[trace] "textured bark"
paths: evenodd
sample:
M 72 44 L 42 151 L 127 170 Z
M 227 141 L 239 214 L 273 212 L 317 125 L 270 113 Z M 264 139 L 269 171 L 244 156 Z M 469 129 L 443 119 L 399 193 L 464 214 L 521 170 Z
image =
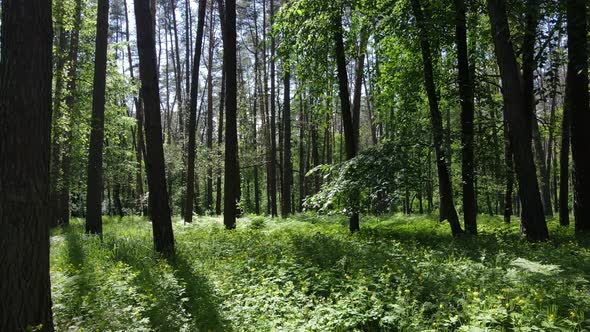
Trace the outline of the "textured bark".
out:
M 22 1 L 4 0 L 2 4 L 2 32 L 0 38 L 0 131 L 2 135 L 0 142 L 0 281 L 0 331 L 25 331 L 38 327 L 40 331 L 53 331 L 50 288 L 49 261 L 49 225 L 50 221 L 49 172 L 52 93 L 52 34 L 51 1 Z
M 86 233 L 102 235 L 102 205 L 103 183 L 103 151 L 104 129 L 104 119 L 106 84 L 107 51 L 108 41 L 108 26 L 109 0 L 98 0 L 97 23 L 93 88 L 93 97 L 90 140 L 88 164 L 86 211 Z
M 350 103 L 350 94 L 348 88 L 348 78 L 346 66 L 345 49 L 343 39 L 343 31 L 340 13 L 338 11 L 338 15 L 334 15 L 333 19 L 335 47 L 335 54 L 337 66 L 337 74 L 339 86 L 339 92 L 343 130 L 344 130 L 345 141 L 346 159 L 349 160 L 357 156 L 357 141 L 355 138 L 354 121 Z M 360 230 L 359 217 L 358 211 L 356 211 L 356 206 L 353 206 L 351 214 L 349 217 L 349 228 L 351 232 L 356 232 Z M 358 200 L 358 195 L 351 193 L 353 203 Z
M 439 184 L 440 210 L 441 218 L 448 220 L 450 224 L 452 233 L 455 237 L 463 232 L 458 219 L 453 200 L 451 183 L 444 146 L 444 138 L 441 113 L 440 113 L 434 78 L 432 60 L 428 35 L 426 28 L 426 21 L 419 0 L 412 0 L 412 6 L 419 32 L 419 36 L 422 55 L 424 76 L 424 81 L 429 103 L 430 115 L 435 150 Z
M 299 94 L 299 152 L 299 212 L 303 212 L 303 203 L 306 196 L 305 178 L 306 172 L 306 161 L 307 159 L 305 153 L 304 140 L 305 118 L 305 112 L 302 94 L 303 92 Z
M 502 86 L 505 104 L 507 110 L 510 136 L 513 147 L 515 166 L 519 184 L 519 196 L 522 203 L 522 225 L 528 241 L 543 241 L 549 237 L 537 180 L 531 145 L 531 117 L 527 110 L 518 66 L 511 41 L 506 12 L 506 5 L 504 0 L 487 0 L 493 39 L 495 47 L 495 52 L 502 79 Z
M 174 255 L 174 240 L 166 182 L 160 110 L 160 101 L 158 81 L 158 73 L 156 60 L 155 33 L 148 0 L 134 0 L 138 46 L 141 87 L 141 95 L 144 103 L 147 159 L 147 172 L 150 206 L 150 215 L 152 220 L 154 244 L 155 250 L 160 253 Z
M 467 45 L 466 16 L 465 0 L 455 0 L 455 20 L 456 28 L 455 35 L 457 47 L 458 59 L 458 70 L 459 92 L 461 107 L 462 167 L 463 209 L 465 230 L 469 233 L 473 234 L 477 234 L 476 212 L 476 205 L 474 185 L 474 128 L 473 124 L 474 116 L 474 89 L 469 67 L 469 59 Z
M 276 152 L 277 148 L 276 137 L 276 118 L 275 95 L 275 40 L 274 35 L 271 36 L 270 59 L 270 95 L 269 104 L 270 114 L 269 123 L 270 127 L 269 160 L 269 177 L 271 201 L 271 216 L 278 216 L 277 203 L 277 177 L 276 172 L 277 168 L 276 159 Z M 274 1 L 270 0 L 270 26 L 272 27 L 274 16 Z
M 195 52 L 192 69 L 191 80 L 191 87 L 189 105 L 189 114 L 187 154 L 188 155 L 187 166 L 186 195 L 185 200 L 184 221 L 188 223 L 192 222 L 194 194 L 195 159 L 196 139 L 196 125 L 198 90 L 199 70 L 202 51 L 203 34 L 206 9 L 206 0 L 199 0 L 199 4 L 197 28 L 197 36 L 195 44 Z
M 568 49 L 567 86 L 566 107 L 571 113 L 571 143 L 573 166 L 574 203 L 575 233 L 590 233 L 590 227 L 590 108 L 590 93 L 588 87 L 589 80 L 588 75 L 587 0 L 567 0 L 567 17 Z
M 503 107 L 504 139 L 504 148 L 505 170 L 506 186 L 504 198 L 504 221 L 509 224 L 513 213 L 512 203 L 514 187 L 514 172 L 513 151 L 509 131 L 508 114 L 505 106 Z
M 366 56 L 366 51 L 368 40 L 369 35 L 366 27 L 362 27 L 360 35 L 360 41 L 358 46 L 356 63 L 355 66 L 355 85 L 354 89 L 352 109 L 353 117 L 353 125 L 354 135 L 356 142 L 357 147 L 359 146 L 360 126 L 360 117 L 361 101 L 362 87 L 364 75 L 365 60 Z
M 284 68 L 284 96 L 283 119 L 283 132 L 284 136 L 283 141 L 284 145 L 283 150 L 283 169 L 282 176 L 283 174 L 282 199 L 282 207 L 281 211 L 283 219 L 284 218 L 288 217 L 291 207 L 291 200 L 292 172 L 291 147 L 291 120 L 290 85 L 290 68 Z M 287 67 L 288 63 L 284 66 Z
M 570 93 L 566 85 L 566 106 L 564 109 L 561 128 L 562 132 L 562 136 L 560 154 L 560 177 L 559 200 L 559 221 L 561 226 L 567 226 L 570 224 L 569 213 L 569 179 L 570 169 L 569 165 L 570 151 L 570 122 L 571 112 L 567 104 L 567 97 Z
M 229 0 L 225 1 L 224 16 L 223 40 L 224 50 L 223 65 L 226 72 L 226 97 L 225 102 L 226 106 L 225 115 L 226 123 L 225 138 L 225 164 L 224 199 L 224 224 L 227 229 L 234 229 L 236 225 L 237 205 L 239 197 L 240 185 L 240 173 L 238 161 L 237 114 L 237 65 L 236 42 L 236 4 L 235 0 Z

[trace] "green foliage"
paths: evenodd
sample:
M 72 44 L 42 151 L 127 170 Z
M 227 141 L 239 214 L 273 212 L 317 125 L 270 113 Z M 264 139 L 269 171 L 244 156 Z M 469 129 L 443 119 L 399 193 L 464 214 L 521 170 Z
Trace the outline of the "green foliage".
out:
M 319 216 L 304 214 L 291 219 L 271 221 L 260 217 L 244 218 L 239 221 L 237 231 L 225 232 L 221 219 L 205 217 L 190 225 L 175 221 L 178 256 L 168 261 L 152 253 L 150 225 L 139 218 L 105 219 L 104 242 L 84 235 L 81 220 L 52 236 L 51 268 L 55 319 L 58 330 L 77 329 L 91 330 L 159 331 L 236 330 L 240 331 L 299 330 L 321 331 L 476 330 L 552 331 L 567 330 L 582 330 L 590 328 L 590 303 L 588 278 L 590 274 L 590 237 L 572 238 L 572 230 L 549 224 L 554 238 L 547 243 L 529 244 L 521 238 L 516 224 L 503 224 L 498 217 L 480 217 L 480 237 L 453 239 L 447 226 L 427 217 L 393 215 L 387 218 L 365 217 L 361 234 L 350 235 L 341 216 Z

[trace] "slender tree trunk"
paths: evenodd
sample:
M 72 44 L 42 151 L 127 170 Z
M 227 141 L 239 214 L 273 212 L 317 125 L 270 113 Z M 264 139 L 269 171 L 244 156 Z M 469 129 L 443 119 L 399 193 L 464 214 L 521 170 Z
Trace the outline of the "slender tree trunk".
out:
M 283 153 L 283 167 L 282 206 L 281 212 L 283 218 L 288 217 L 291 206 L 291 196 L 292 174 L 291 147 L 291 123 L 290 88 L 290 71 L 288 61 L 284 66 L 284 96 L 283 119 L 283 133 L 284 137 L 283 140 L 284 144 Z
M 195 44 L 195 52 L 192 69 L 191 80 L 191 88 L 190 92 L 189 109 L 188 137 L 189 139 L 187 147 L 188 148 L 187 155 L 188 155 L 187 166 L 186 194 L 185 201 L 186 205 L 185 210 L 184 220 L 187 224 L 192 222 L 193 209 L 193 205 L 195 166 L 196 132 L 197 129 L 196 124 L 199 73 L 204 29 L 204 25 L 206 10 L 206 0 L 199 0 L 199 4 L 197 28 L 197 36 Z
M 542 241 L 548 239 L 548 232 L 539 191 L 531 145 L 530 114 L 528 114 L 518 66 L 511 41 L 506 12 L 506 6 L 504 0 L 487 0 L 493 39 L 495 46 L 495 52 L 502 79 L 503 93 L 508 116 L 509 130 L 513 147 L 515 166 L 519 184 L 519 196 L 523 205 L 522 225 L 528 241 Z
M 561 226 L 567 226 L 570 224 L 569 215 L 569 175 L 570 169 L 569 165 L 570 141 L 570 123 L 571 111 L 567 105 L 567 97 L 570 93 L 566 85 L 566 106 L 564 109 L 561 129 L 562 133 L 560 156 L 560 177 L 559 200 L 559 221 Z
M 469 233 L 473 234 L 477 234 L 476 212 L 476 206 L 474 184 L 474 128 L 473 124 L 474 118 L 474 89 L 469 67 L 469 59 L 467 45 L 466 16 L 465 0 L 455 0 L 455 6 L 456 40 L 458 56 L 458 69 L 459 91 L 461 105 L 462 147 L 462 166 L 463 200 L 463 209 L 465 230 Z
M 206 199 L 207 205 L 206 210 L 210 212 L 213 208 L 213 174 L 212 165 L 213 143 L 213 84 L 212 75 L 213 59 L 214 39 L 213 41 L 214 33 L 214 28 L 213 1 L 210 5 L 209 36 L 208 69 L 207 79 L 208 85 L 208 90 L 207 97 L 208 101 L 207 108 L 207 124 L 206 143 L 208 151 L 207 180 L 207 195 Z
M 455 237 L 463 232 L 459 222 L 457 213 L 454 206 L 450 177 L 444 147 L 444 138 L 441 113 L 439 109 L 437 93 L 434 81 L 432 60 L 428 35 L 426 28 L 426 20 L 424 17 L 421 6 L 418 0 L 412 0 L 412 5 L 414 13 L 419 30 L 419 34 L 424 70 L 424 80 L 429 102 L 430 114 L 437 164 L 439 183 L 440 210 L 441 219 L 447 219 L 451 226 L 451 231 Z
M 510 223 L 510 220 L 513 213 L 512 205 L 514 186 L 514 173 L 513 152 L 512 145 L 509 132 L 509 127 L 507 110 L 505 106 L 503 108 L 504 138 L 504 154 L 505 164 L 506 186 L 504 198 L 504 220 L 506 223 Z
M 51 220 L 49 194 L 49 167 L 50 151 L 52 83 L 52 15 L 51 1 L 16 1 L 4 0 L 2 4 L 2 30 L 0 38 L 0 129 L 2 135 L 0 142 L 0 221 L 0 289 L 0 331 L 26 331 L 40 326 L 39 331 L 53 331 L 51 304 L 49 264 L 49 224 Z
M 335 53 L 337 65 L 337 74 L 339 85 L 339 93 L 341 105 L 342 123 L 344 131 L 345 141 L 346 159 L 349 160 L 357 156 L 357 141 L 355 138 L 355 134 L 353 116 L 351 109 L 348 85 L 348 78 L 346 66 L 345 51 L 343 39 L 343 32 L 340 9 L 337 8 L 338 13 L 333 16 L 334 35 L 335 43 Z M 351 209 L 352 211 L 349 217 L 349 228 L 351 232 L 356 232 L 360 230 L 359 215 L 357 210 L 358 206 L 358 194 L 352 192 L 351 199 L 353 203 Z
M 160 113 L 160 97 L 159 92 L 155 42 L 155 32 L 148 0 L 134 0 L 139 60 L 141 87 L 141 95 L 144 102 L 147 157 L 146 161 L 150 206 L 150 212 L 153 228 L 154 247 L 156 251 L 168 255 L 174 255 L 174 240 L 166 181 L 161 122 Z
M 170 0 L 170 7 L 172 19 L 172 30 L 174 34 L 175 75 L 176 100 L 178 107 L 179 130 L 179 134 L 182 138 L 182 134 L 184 131 L 184 116 L 183 118 L 184 108 L 182 86 L 182 72 L 180 58 L 180 51 L 178 33 L 178 26 L 176 16 L 176 0 Z
M 271 36 L 270 63 L 270 96 L 269 100 L 270 112 L 270 117 L 269 121 L 270 127 L 269 177 L 268 181 L 270 182 L 271 208 L 271 217 L 278 216 L 276 197 L 277 195 L 277 179 L 276 172 L 277 168 L 276 161 L 276 124 L 275 91 L 275 40 L 274 36 Z M 270 26 L 272 27 L 274 16 L 274 0 L 270 0 Z M 266 31 L 266 25 L 263 30 Z M 266 32 L 264 37 L 266 40 Z
M 227 229 L 234 229 L 236 225 L 236 220 L 238 207 L 237 206 L 240 188 L 240 172 L 238 162 L 237 114 L 237 65 L 236 42 L 236 4 L 235 0 L 225 0 L 223 38 L 224 52 L 223 65 L 226 72 L 226 98 L 225 102 L 226 106 L 225 119 L 226 119 L 225 142 L 225 168 L 224 191 L 224 224 Z
M 303 210 L 303 204 L 305 197 L 305 186 L 306 164 L 306 159 L 304 143 L 305 112 L 304 108 L 303 97 L 302 98 L 303 91 L 299 95 L 299 110 L 300 108 L 299 117 L 299 211 L 302 212 Z
M 588 73 L 587 1 L 583 0 L 566 0 L 567 10 L 568 56 L 566 100 L 566 108 L 570 111 L 571 142 L 573 165 L 574 206 L 575 233 L 590 233 L 590 227 L 590 108 L 590 93 L 588 87 Z
M 104 116 L 105 106 L 106 78 L 108 35 L 108 26 L 109 0 L 99 0 L 98 4 L 95 61 L 93 88 L 93 98 L 92 111 L 87 183 L 86 216 L 86 232 L 92 234 L 102 235 L 102 205 L 103 183 L 103 164 Z

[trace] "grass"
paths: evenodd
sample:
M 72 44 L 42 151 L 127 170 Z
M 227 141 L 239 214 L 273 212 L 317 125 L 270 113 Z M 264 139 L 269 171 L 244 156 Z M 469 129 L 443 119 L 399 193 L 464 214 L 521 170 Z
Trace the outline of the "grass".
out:
M 480 216 L 480 236 L 453 239 L 446 223 L 440 224 L 430 217 L 397 215 L 380 218 L 367 216 L 362 221 L 361 234 L 349 235 L 344 218 L 336 216 L 324 217 L 305 214 L 286 220 L 249 216 L 238 220 L 238 230 L 225 232 L 220 218 L 202 217 L 190 225 L 183 225 L 178 218 L 174 224 L 178 257 L 167 260 L 153 253 L 150 223 L 136 217 L 119 219 L 105 218 L 103 241 L 83 235 L 83 221 L 76 221 L 67 229 L 55 231 L 52 236 L 51 267 L 55 323 L 58 330 L 113 331 L 437 331 L 443 330 L 456 331 L 582 331 L 590 329 L 590 237 L 573 237 L 573 231 L 550 222 L 552 238 L 547 243 L 529 244 L 520 237 L 517 224 L 506 225 L 498 218 Z

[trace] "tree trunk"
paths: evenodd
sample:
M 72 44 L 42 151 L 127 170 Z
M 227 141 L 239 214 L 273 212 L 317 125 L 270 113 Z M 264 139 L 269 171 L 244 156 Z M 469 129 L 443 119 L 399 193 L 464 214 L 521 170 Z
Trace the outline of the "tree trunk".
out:
M 465 0 L 455 0 L 456 39 L 458 58 L 458 71 L 459 91 L 461 106 L 461 124 L 462 130 L 461 134 L 462 142 L 462 173 L 463 195 L 463 209 L 465 230 L 469 233 L 473 234 L 477 234 L 476 212 L 476 206 L 474 184 L 474 128 L 473 124 L 474 118 L 474 89 L 469 67 L 469 59 L 467 47 L 466 14 Z
M 419 0 L 412 0 L 412 5 L 414 13 L 419 30 L 419 36 L 423 62 L 425 88 L 428 96 L 432 129 L 436 156 L 436 160 L 439 182 L 440 211 L 441 219 L 447 219 L 450 224 L 452 233 L 455 237 L 463 232 L 459 222 L 457 213 L 454 206 L 451 183 L 444 147 L 444 138 L 441 113 L 440 113 L 433 73 L 433 69 L 428 32 L 426 29 L 426 21 Z
M 525 97 L 521 83 L 518 66 L 511 41 L 504 0 L 487 0 L 488 8 L 496 56 L 502 79 L 502 88 L 508 116 L 509 128 L 513 149 L 516 172 L 518 176 L 519 186 L 519 194 L 522 204 L 522 225 L 528 241 L 542 241 L 548 239 L 548 232 L 539 191 L 531 144 L 531 117 L 526 108 Z
M 569 110 L 571 118 L 571 142 L 573 165 L 574 206 L 575 233 L 590 233 L 590 130 L 590 93 L 588 89 L 588 73 L 587 20 L 587 0 L 567 0 L 567 18 L 568 48 L 567 87 L 566 106 Z
M 225 2 L 224 17 L 223 42 L 224 47 L 223 60 L 223 66 L 226 72 L 226 98 L 225 102 L 226 106 L 225 155 L 224 201 L 224 224 L 227 229 L 235 229 L 236 223 L 240 185 L 240 172 L 238 162 L 237 112 L 237 65 L 236 42 L 236 4 L 235 0 L 228 0 Z
M 570 222 L 569 217 L 569 175 L 570 169 L 569 165 L 570 141 L 570 123 L 571 111 L 569 107 L 568 108 L 567 96 L 571 94 L 568 90 L 568 86 L 566 84 L 566 104 L 563 111 L 563 116 L 561 129 L 562 133 L 561 147 L 560 152 L 560 177 L 559 200 L 559 221 L 561 226 L 569 226 Z
M 208 85 L 207 100 L 208 98 L 207 111 L 207 124 L 206 143 L 208 151 L 207 180 L 207 192 L 206 203 L 207 201 L 206 211 L 211 212 L 213 208 L 213 180 L 212 159 L 211 159 L 213 152 L 213 81 L 212 76 L 213 58 L 214 40 L 213 42 L 214 32 L 214 25 L 213 4 L 211 1 L 210 7 L 209 34 L 208 69 L 207 79 Z
M 270 129 L 269 175 L 271 202 L 271 217 L 278 216 L 276 197 L 277 195 L 277 179 L 276 172 L 277 168 L 276 161 L 276 125 L 275 88 L 275 40 L 274 36 L 271 36 L 270 65 L 270 96 L 269 100 L 270 106 L 270 117 L 269 121 Z M 270 26 L 272 27 L 274 16 L 274 1 L 270 0 Z M 263 30 L 266 31 L 266 25 Z M 266 40 L 266 32 L 264 37 Z
M 350 99 L 348 87 L 348 78 L 346 66 L 345 51 L 343 39 L 343 32 L 340 9 L 337 8 L 338 13 L 333 16 L 333 21 L 335 45 L 335 54 L 337 66 L 337 74 L 339 85 L 339 95 L 341 104 L 342 122 L 344 132 L 345 140 L 346 159 L 349 160 L 357 156 L 357 141 L 355 135 L 353 115 L 351 111 Z M 349 228 L 352 233 L 356 232 L 360 230 L 359 215 L 357 210 L 358 194 L 351 192 L 351 199 L 352 203 L 351 209 L 351 213 L 349 217 Z
M 188 135 L 189 139 L 187 147 L 188 151 L 187 169 L 186 192 L 185 203 L 184 220 L 187 224 L 192 222 L 194 194 L 195 159 L 196 139 L 196 117 L 197 109 L 198 87 L 199 73 L 201 56 L 205 16 L 206 12 L 206 0 L 199 0 L 199 4 L 197 28 L 197 36 L 195 44 L 195 52 L 192 69 L 191 80 L 191 87 L 189 105 L 189 112 Z
M 108 26 L 109 0 L 99 0 L 98 2 L 94 76 L 93 85 L 93 96 L 90 139 L 87 180 L 86 219 L 86 233 L 93 234 L 102 235 L 102 205 L 103 183 L 103 152 L 105 97 L 106 89 L 107 48 L 108 44 Z
M 141 95 L 144 102 L 147 158 L 146 162 L 150 205 L 155 251 L 169 255 L 174 255 L 174 238 L 172 226 L 166 181 L 160 112 L 160 97 L 159 92 L 155 42 L 155 32 L 148 0 L 134 0 L 139 60 L 141 87 Z
M 505 223 L 510 223 L 510 220 L 513 213 L 512 204 L 513 195 L 514 187 L 514 175 L 513 150 L 509 132 L 509 127 L 507 110 L 504 104 L 503 111 L 504 137 L 504 146 L 505 170 L 506 186 L 504 198 L 504 219 Z
M 283 169 L 282 176 L 283 174 L 282 199 L 282 217 L 284 218 L 288 217 L 291 207 L 291 196 L 292 174 L 291 147 L 291 117 L 290 94 L 290 71 L 288 61 L 284 65 L 284 96 L 283 119 L 283 133 L 284 137 L 283 140 L 284 144 L 283 153 Z
M 50 288 L 49 261 L 49 224 L 51 220 L 49 194 L 49 161 L 50 157 L 52 66 L 52 15 L 51 1 L 6 1 L 2 1 L 2 32 L 0 38 L 0 129 L 2 135 L 0 142 L 0 230 L 0 279 L 2 283 L 0 290 L 0 331 L 24 331 L 38 328 L 42 331 L 53 331 Z

